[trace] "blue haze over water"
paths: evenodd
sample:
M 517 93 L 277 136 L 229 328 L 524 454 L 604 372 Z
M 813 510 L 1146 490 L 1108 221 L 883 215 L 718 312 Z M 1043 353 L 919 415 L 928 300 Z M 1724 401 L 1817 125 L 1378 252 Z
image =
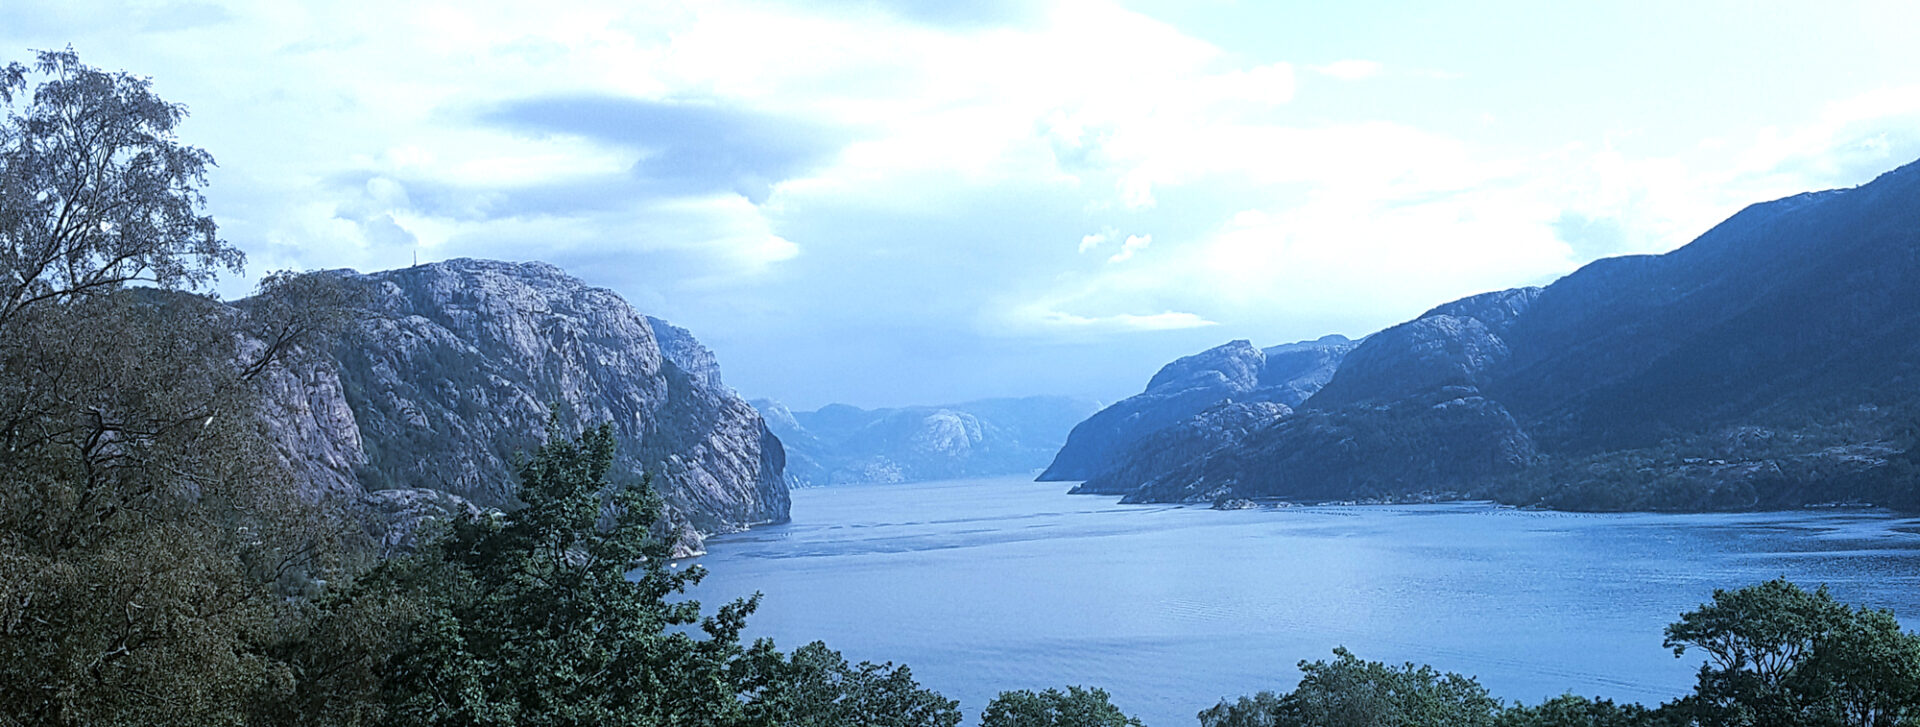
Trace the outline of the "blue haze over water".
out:
M 758 591 L 766 594 L 748 635 L 772 637 L 783 650 L 821 639 L 851 659 L 908 663 L 917 681 L 961 702 L 970 724 L 998 691 L 1085 684 L 1106 688 L 1124 710 L 1155 726 L 1196 724 L 1194 713 L 1225 697 L 1292 688 L 1298 660 L 1328 658 L 1340 644 L 1369 660 L 1411 661 L 1472 675 L 1499 697 L 1532 702 L 1565 692 L 1652 704 L 1688 692 L 1700 659 L 1694 652 L 1678 660 L 1661 645 L 1663 627 L 1710 597 L 1713 589 L 1739 587 L 1783 575 L 1806 586 L 1827 583 L 1842 601 L 1894 610 L 1911 629 L 1920 619 L 1920 520 L 1856 511 L 1681 515 L 1536 512 L 1478 504 L 1327 507 L 1222 511 L 1193 506 L 1119 505 L 1115 497 L 1065 495 L 1068 484 L 1003 478 L 795 490 L 792 523 L 708 540 L 710 554 L 696 560 L 711 573 L 693 594 L 709 606 Z

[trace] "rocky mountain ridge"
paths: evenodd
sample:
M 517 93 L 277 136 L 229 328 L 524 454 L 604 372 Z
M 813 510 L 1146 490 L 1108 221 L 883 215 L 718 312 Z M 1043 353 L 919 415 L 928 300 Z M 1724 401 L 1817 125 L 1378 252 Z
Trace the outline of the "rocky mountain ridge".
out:
M 1543 288 L 1521 288 L 1464 298 L 1368 337 L 1350 351 L 1322 387 L 1283 416 L 1250 422 L 1189 417 L 1118 453 L 1103 470 L 1088 473 L 1082 491 L 1122 493 L 1135 502 L 1429 498 L 1437 493 L 1574 509 L 1752 509 L 1849 502 L 1920 508 L 1913 461 L 1920 421 L 1920 161 L 1856 188 L 1800 195 L 1751 206 L 1672 253 L 1598 260 Z M 1229 382 L 1244 368 L 1228 363 L 1214 368 Z
M 1043 481 L 1094 480 L 1149 436 L 1224 404 L 1266 402 L 1279 407 L 1242 410 L 1241 414 L 1289 412 L 1327 384 L 1355 342 L 1337 334 L 1318 339 L 1260 349 L 1241 339 L 1169 363 L 1156 373 L 1142 393 L 1115 403 L 1074 426 L 1065 443 L 1039 479 Z
M 350 324 L 322 353 L 273 373 L 264 419 L 288 458 L 314 491 L 366 498 L 377 509 L 402 512 L 419 505 L 513 507 L 513 456 L 536 446 L 553 426 L 567 435 L 603 422 L 614 426 L 618 445 L 614 484 L 637 487 L 645 474 L 666 502 L 668 525 L 682 555 L 699 552 L 700 536 L 788 519 L 783 448 L 754 410 L 721 383 L 715 358 L 687 331 L 639 313 L 613 292 L 585 285 L 552 265 L 461 259 L 375 273 L 325 272 L 356 293 Z

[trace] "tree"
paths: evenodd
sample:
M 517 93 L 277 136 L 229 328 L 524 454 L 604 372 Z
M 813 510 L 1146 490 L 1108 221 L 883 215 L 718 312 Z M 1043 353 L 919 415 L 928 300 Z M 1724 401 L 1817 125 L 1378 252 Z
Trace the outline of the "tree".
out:
M 1202 727 L 1369 727 L 1375 725 L 1402 725 L 1407 727 L 1492 725 L 1502 705 L 1472 678 L 1409 663 L 1398 667 L 1360 660 L 1344 648 L 1336 648 L 1334 661 L 1299 662 L 1303 676 L 1295 690 L 1277 697 L 1268 692 L 1230 704 L 1225 701 L 1199 714 Z
M 239 250 L 218 238 L 214 220 L 201 212 L 206 169 L 214 163 L 207 151 L 178 143 L 173 130 L 186 115 L 184 106 L 166 102 L 152 92 L 150 81 L 123 73 L 110 73 L 86 66 L 71 49 L 39 52 L 31 69 L 15 62 L 0 70 L 0 103 L 7 111 L 0 127 L 0 327 L 31 306 L 113 291 L 131 282 L 146 281 L 162 287 L 192 289 L 211 281 L 217 269 L 239 270 L 245 258 Z M 35 73 L 46 79 L 29 91 L 27 78 Z
M 1665 644 L 1679 657 L 1691 648 L 1706 653 L 1694 693 L 1672 707 L 1702 725 L 1856 725 L 1872 727 L 1908 724 L 1920 719 L 1920 637 L 1903 630 L 1890 612 L 1851 607 L 1837 602 L 1824 586 L 1810 593 L 1782 578 L 1734 591 L 1716 590 L 1712 602 L 1686 614 L 1667 628 Z
M 314 326 L 277 327 L 288 335 L 277 347 L 246 336 L 247 320 L 225 305 L 186 292 L 209 282 L 219 269 L 238 269 L 241 254 L 218 238 L 199 191 L 210 156 L 173 139 L 185 109 L 156 98 L 145 80 L 85 67 L 72 51 L 42 52 L 31 68 L 15 63 L 0 72 L 0 366 L 0 706 L 0 724 L 234 724 L 256 718 L 256 707 L 282 699 L 297 676 L 270 653 L 297 595 L 334 576 L 344 524 L 340 514 L 304 500 L 254 417 L 260 375 Z M 274 283 L 266 293 L 281 313 L 301 308 L 273 296 L 300 287 Z
M 331 576 L 339 538 L 347 531 L 340 513 L 304 499 L 255 417 L 259 382 L 249 375 L 233 310 L 201 297 L 153 290 L 122 290 L 27 309 L 4 327 L 11 336 L 0 347 L 0 594 L 0 700 L 25 724 L 222 723 L 235 720 L 285 686 L 288 673 L 264 653 L 293 595 Z
M 381 670 L 393 720 L 404 724 L 519 725 L 713 725 L 734 723 L 745 713 L 738 683 L 739 633 L 754 601 L 735 602 L 702 620 L 698 602 L 668 600 L 701 577 L 701 569 L 670 569 L 667 544 L 648 534 L 661 503 L 645 486 L 609 492 L 606 476 L 614 455 L 614 430 L 605 425 L 588 430 L 577 440 L 555 437 L 519 464 L 521 509 L 458 521 L 445 541 L 418 556 L 445 567 L 423 569 L 434 582 L 413 581 L 415 590 L 428 593 L 432 604 L 403 649 Z M 685 628 L 697 623 L 706 638 L 696 638 Z
M 876 665 L 866 661 L 852 666 L 838 653 L 817 641 L 796 649 L 787 659 L 772 651 L 770 641 L 757 644 L 749 660 L 758 662 L 761 672 L 753 682 L 763 686 L 753 690 L 747 710 L 747 722 L 788 727 L 836 727 L 847 724 L 868 727 L 954 727 L 963 719 L 956 702 L 919 686 L 906 666 Z
M 1500 714 L 1494 723 L 1500 727 L 1654 727 L 1667 724 L 1662 715 L 1637 704 L 1620 705 L 1605 699 L 1591 699 L 1567 694 L 1546 701 L 1536 706 L 1515 705 Z
M 1243 696 L 1232 702 L 1223 700 L 1214 706 L 1200 712 L 1198 718 L 1202 727 L 1275 727 L 1282 707 L 1281 697 L 1273 692 L 1263 690 L 1251 697 Z
M 1077 686 L 1069 686 L 1066 692 L 1050 689 L 1037 693 L 1027 690 L 1002 692 L 989 702 L 982 714 L 981 727 L 1141 727 L 1141 721 L 1126 715 L 1110 702 L 1108 693 L 1099 688 L 1087 689 Z

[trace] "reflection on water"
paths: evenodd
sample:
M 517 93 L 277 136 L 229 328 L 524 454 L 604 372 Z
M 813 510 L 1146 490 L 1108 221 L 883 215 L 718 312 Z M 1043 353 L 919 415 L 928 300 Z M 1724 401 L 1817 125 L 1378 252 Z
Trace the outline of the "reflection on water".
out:
M 971 721 L 998 690 L 1085 684 L 1105 687 L 1123 709 L 1159 727 L 1195 724 L 1194 713 L 1223 697 L 1292 687 L 1298 660 L 1326 658 L 1340 644 L 1366 659 L 1418 662 L 1473 675 L 1498 696 L 1531 702 L 1566 691 L 1630 701 L 1660 702 L 1689 690 L 1698 659 L 1676 659 L 1661 646 L 1661 628 L 1723 588 L 1739 587 L 1782 575 L 1809 586 L 1826 583 L 1842 601 L 1894 609 L 1910 628 L 1920 622 L 1920 521 L 1864 512 L 1680 515 L 1526 512 L 1486 505 L 1318 507 L 1220 512 L 1200 507 L 1118 505 L 1115 497 L 1065 496 L 1066 484 L 993 479 L 795 490 L 792 523 L 710 540 L 702 564 L 711 574 L 693 595 L 710 604 L 759 591 L 766 595 L 749 631 L 789 649 L 818 638 L 856 660 L 906 662 L 921 683 L 960 700 Z

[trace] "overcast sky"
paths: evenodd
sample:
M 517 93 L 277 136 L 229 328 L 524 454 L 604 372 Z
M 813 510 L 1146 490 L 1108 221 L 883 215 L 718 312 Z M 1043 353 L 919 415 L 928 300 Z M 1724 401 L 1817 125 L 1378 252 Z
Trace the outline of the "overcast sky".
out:
M 1672 250 L 1750 202 L 1862 182 L 1920 156 L 1920 3 L 1707 2 L 1473 3 L 846 0 L 823 2 L 361 2 L 6 0 L 0 4 L 0 61 L 71 44 L 88 64 L 152 77 L 160 94 L 191 109 L 182 136 L 219 160 L 208 195 L 225 237 L 249 253 L 249 272 L 347 267 L 370 271 L 459 256 L 550 261 L 694 332 L 717 352 L 730 385 L 804 409 L 835 401 L 874 406 L 1052 393 L 1115 399 L 1137 392 L 1164 361 L 1239 337 L 1266 345 L 1336 333 L 1360 336 L 1462 295 L 1550 281 L 1599 256 Z M 222 292 L 244 295 L 252 281 L 236 278 Z

